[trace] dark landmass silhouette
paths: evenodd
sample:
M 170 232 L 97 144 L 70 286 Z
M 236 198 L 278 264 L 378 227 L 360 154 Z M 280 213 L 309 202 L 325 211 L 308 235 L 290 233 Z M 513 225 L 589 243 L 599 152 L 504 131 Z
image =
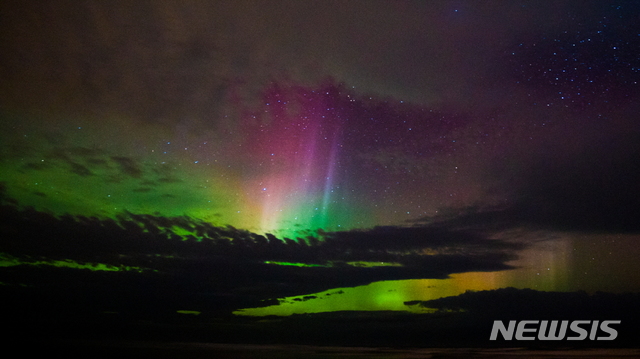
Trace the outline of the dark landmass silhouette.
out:
M 336 312 L 272 317 L 241 317 L 231 314 L 235 309 L 279 304 L 278 298 L 302 295 L 304 300 L 323 290 L 361 285 L 377 281 L 422 278 L 447 278 L 451 273 L 505 270 L 511 268 L 508 264 L 527 244 L 487 238 L 480 232 L 462 230 L 437 224 L 408 227 L 388 227 L 320 234 L 323 240 L 312 237 L 291 239 L 253 233 L 231 227 L 219 227 L 191 218 L 125 213 L 114 220 L 79 216 L 58 216 L 31 208 L 20 207 L 16 201 L 3 195 L 4 188 L 0 186 L 0 251 L 4 265 L 0 269 L 3 324 L 12 330 L 5 339 L 24 348 L 36 345 L 84 354 L 112 353 L 143 343 L 214 343 L 221 345 L 298 345 L 351 347 L 442 348 L 476 347 L 481 348 L 523 347 L 536 348 L 636 348 L 640 327 L 639 294 L 538 292 L 534 290 L 509 288 L 491 291 L 473 292 L 425 302 L 409 301 L 405 305 L 435 308 L 436 313 L 414 314 L 407 312 Z M 493 320 L 621 320 L 616 341 L 544 342 L 489 341 Z M 403 266 L 368 267 L 347 264 L 359 261 L 397 262 Z M 146 344 L 139 354 L 155 352 L 148 357 L 168 356 L 171 350 L 152 349 Z M 274 265 L 272 261 L 302 263 L 314 266 Z M 234 349 L 214 349 L 233 357 Z M 419 255 L 425 248 L 436 254 Z
M 217 226 L 188 216 L 174 217 L 124 212 L 116 218 L 102 218 L 54 214 L 18 205 L 18 201 L 4 195 L 5 187 L 0 184 L 0 269 L 0 281 L 7 292 L 6 303 L 13 305 L 23 305 L 41 297 L 47 298 L 46 304 L 30 306 L 28 311 L 61 308 L 54 311 L 111 311 L 142 318 L 167 315 L 187 307 L 224 316 L 238 309 L 278 304 L 278 298 L 309 295 L 335 288 L 353 287 L 378 281 L 410 279 L 443 279 L 454 273 L 474 271 L 494 271 L 512 269 L 508 264 L 526 244 L 490 239 L 484 234 L 429 225 L 375 227 L 371 229 L 336 232 L 319 232 L 304 238 L 277 238 L 270 234 L 263 235 L 229 226 Z M 384 262 L 397 264 L 393 266 L 375 266 L 357 265 L 363 262 Z M 303 265 L 279 265 L 275 263 L 290 263 Z
M 15 301 L 5 307 L 5 324 L 13 328 L 12 334 L 21 339 L 37 340 L 52 345 L 73 347 L 77 342 L 89 347 L 99 347 L 107 343 L 161 343 L 209 343 L 245 345 L 312 345 L 350 347 L 445 348 L 493 348 L 522 347 L 535 349 L 584 348 L 637 348 L 640 323 L 640 314 L 636 306 L 640 297 L 638 293 L 620 294 L 602 293 L 588 294 L 583 292 L 565 293 L 506 288 L 492 291 L 472 292 L 425 302 L 408 302 L 407 305 L 421 305 L 437 309 L 434 313 L 422 314 L 388 311 L 349 311 L 291 315 L 287 317 L 248 317 L 224 315 L 214 312 L 203 312 L 198 315 L 187 315 L 174 312 L 157 315 L 142 310 L 138 315 L 92 310 L 87 305 L 91 298 L 78 298 L 76 302 L 65 306 L 53 296 L 32 298 L 29 302 L 19 303 Z M 527 341 L 488 340 L 494 320 L 622 320 L 616 327 L 618 335 L 614 341 Z M 3 298 L 12 293 L 3 287 Z M 27 311 L 28 307 L 40 309 Z

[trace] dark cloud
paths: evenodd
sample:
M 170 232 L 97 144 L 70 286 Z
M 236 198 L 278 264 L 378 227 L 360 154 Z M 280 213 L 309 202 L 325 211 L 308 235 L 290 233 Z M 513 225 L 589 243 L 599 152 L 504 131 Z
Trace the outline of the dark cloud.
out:
M 31 162 L 26 164 L 22 167 L 25 169 L 30 170 L 40 171 L 49 168 L 49 165 L 44 163 Z
M 356 251 L 360 250 L 369 252 L 379 250 L 387 252 L 409 252 L 427 248 L 441 252 L 467 251 L 467 253 L 482 252 L 486 250 L 515 250 L 522 249 L 521 244 L 495 241 L 488 239 L 483 233 L 432 226 L 400 227 L 394 226 L 378 227 L 368 230 L 358 230 L 328 233 L 325 237 L 326 242 L 342 250 Z
M 84 147 L 77 146 L 75 147 L 71 147 L 65 150 L 70 154 L 76 156 L 90 159 L 93 157 L 104 155 L 104 151 L 99 149 L 92 149 Z
M 71 172 L 84 177 L 93 175 L 93 174 L 86 166 L 73 162 L 69 162 Z
M 68 148 L 57 147 L 53 147 L 47 154 L 46 152 L 46 156 L 48 159 L 57 160 L 68 162 L 72 160 L 72 156 Z
M 43 154 L 32 153 L 29 157 L 36 158 L 46 158 L 37 162 L 30 162 L 22 167 L 27 170 L 41 171 L 60 166 L 70 172 L 84 177 L 94 175 L 93 169 L 101 169 L 106 167 L 106 161 L 100 158 L 94 157 L 105 155 L 102 150 L 79 147 L 55 147 L 44 151 Z
M 518 289 L 511 287 L 480 292 L 470 291 L 457 296 L 447 297 L 426 301 L 408 301 L 403 304 L 410 306 L 415 305 L 442 310 L 469 311 L 474 315 L 482 316 L 494 320 L 502 318 L 515 319 L 545 318 L 580 319 L 606 314 L 616 318 L 632 316 L 637 317 L 636 304 L 639 296 L 637 293 L 615 294 L 599 292 L 590 295 L 583 291 L 577 292 L 547 292 L 528 289 Z
M 306 301 L 311 299 L 315 299 L 319 297 L 315 296 L 305 296 L 302 298 L 295 298 L 292 300 L 297 301 Z
M 87 161 L 87 164 L 94 166 L 107 167 L 108 164 L 106 160 L 105 159 L 97 158 L 89 158 L 85 161 Z
M 0 251 L 27 263 L 45 260 L 73 260 L 79 263 L 103 263 L 117 267 L 124 266 L 140 267 L 158 271 L 153 276 L 164 278 L 181 287 L 183 291 L 212 294 L 227 309 L 264 305 L 262 300 L 313 293 L 334 288 L 358 286 L 377 281 L 428 278 L 446 278 L 453 273 L 476 271 L 493 271 L 510 269 L 506 262 L 514 259 L 523 245 L 496 240 L 488 240 L 476 234 L 423 227 L 414 228 L 384 227 L 361 231 L 323 233 L 321 238 L 279 239 L 269 234 L 264 236 L 231 227 L 219 227 L 187 217 L 164 217 L 140 214 L 125 214 L 114 220 L 100 220 L 95 218 L 64 216 L 58 218 L 50 214 L 30 209 L 19 210 L 6 199 L 2 208 L 3 230 L 13 233 L 1 236 Z M 360 266 L 349 262 L 395 262 L 402 266 Z M 272 262 L 305 263 L 316 266 L 277 265 Z M 26 279 L 18 275 L 12 281 Z M 176 227 L 180 232 L 189 234 L 176 235 Z M 10 228 L 21 229 L 14 233 Z
M 158 182 L 163 183 L 177 183 L 181 182 L 181 180 L 174 177 L 162 177 L 158 179 Z
M 534 161 L 524 165 L 516 175 L 513 182 L 514 194 L 511 201 L 498 207 L 470 207 L 435 217 L 424 218 L 417 222 L 429 222 L 444 228 L 469 228 L 469 230 L 484 230 L 497 231 L 522 226 L 534 229 L 604 233 L 640 233 L 640 185 L 640 161 L 640 135 L 633 131 L 613 138 L 609 137 L 593 142 L 591 146 L 561 158 L 541 155 Z M 499 171 L 499 175 L 515 177 Z
M 85 109 L 122 113 L 149 121 L 174 121 L 185 116 L 202 120 L 215 119 L 225 109 L 226 101 L 252 103 L 259 99 L 262 87 L 274 80 L 317 84 L 329 77 L 356 87 L 363 92 L 396 97 L 421 103 L 470 98 L 474 89 L 492 80 L 494 52 L 534 25 L 541 31 L 559 26 L 558 18 L 571 1 L 555 2 L 552 12 L 547 5 L 527 2 L 487 3 L 408 2 L 397 4 L 384 1 L 325 2 L 315 3 L 287 1 L 276 4 L 268 1 L 208 2 L 195 1 L 176 2 L 140 2 L 134 5 L 122 0 L 106 5 L 95 1 L 81 1 L 70 7 L 60 3 L 3 2 L 0 44 L 6 53 L 0 60 L 3 102 L 12 106 L 53 108 L 62 111 Z M 545 16 L 544 24 L 537 21 L 535 16 Z M 467 76 L 472 69 L 480 75 Z
M 160 183 L 177 183 L 182 180 L 176 177 L 176 171 L 169 166 L 164 165 L 153 168 L 152 170 L 158 177 L 157 181 Z
M 137 162 L 131 158 L 118 156 L 112 156 L 111 159 L 119 166 L 121 173 L 128 176 L 136 179 L 141 177 L 143 172 Z
M 109 156 L 107 152 L 102 149 L 96 148 L 92 149 L 83 147 L 75 146 L 77 147 L 56 147 L 49 149 L 43 151 L 45 155 L 40 155 L 32 154 L 32 157 L 39 158 L 45 157 L 46 161 L 36 162 L 30 162 L 23 166 L 24 169 L 40 171 L 61 165 L 72 173 L 85 177 L 94 175 L 96 172 L 103 173 L 112 181 L 121 182 L 123 176 L 130 178 L 140 179 L 144 173 L 142 166 L 134 159 L 130 157 L 120 156 Z M 172 171 L 165 169 L 165 176 L 170 176 Z M 174 179 L 170 179 L 165 182 L 172 182 Z
M 578 230 L 616 232 L 640 232 L 640 223 L 637 219 L 640 215 L 640 170 L 640 137 L 638 133 L 629 133 L 600 142 L 596 142 L 567 161 L 551 161 L 534 165 L 528 178 L 520 191 L 521 198 L 516 206 L 522 217 L 527 218 L 534 224 L 545 225 L 566 230 Z

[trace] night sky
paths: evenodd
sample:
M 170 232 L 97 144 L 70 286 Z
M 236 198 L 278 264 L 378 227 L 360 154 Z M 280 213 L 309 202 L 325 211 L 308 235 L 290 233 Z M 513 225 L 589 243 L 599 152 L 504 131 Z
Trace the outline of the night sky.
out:
M 465 291 L 512 287 L 551 291 L 623 292 L 640 291 L 640 60 L 640 4 L 628 1 L 191 1 L 2 1 L 0 5 L 0 171 L 4 204 L 23 219 L 3 225 L 2 265 L 8 268 L 28 263 L 39 268 L 86 268 L 136 271 L 139 266 L 167 274 L 173 266 L 142 261 L 150 255 L 191 261 L 194 282 L 203 271 L 235 273 L 210 283 L 206 290 L 231 297 L 244 314 L 283 314 L 343 310 L 410 310 L 403 302 L 457 295 Z M 57 248 L 19 238 L 33 227 L 59 234 Z M 78 247 L 72 239 L 81 234 L 94 242 Z M 255 300 L 271 300 L 275 306 L 256 309 Z M 169 248 L 153 235 L 183 243 Z M 7 286 L 23 283 L 6 276 L 0 281 Z M 110 245 L 110 235 L 130 242 Z M 203 310 L 196 304 L 178 309 Z

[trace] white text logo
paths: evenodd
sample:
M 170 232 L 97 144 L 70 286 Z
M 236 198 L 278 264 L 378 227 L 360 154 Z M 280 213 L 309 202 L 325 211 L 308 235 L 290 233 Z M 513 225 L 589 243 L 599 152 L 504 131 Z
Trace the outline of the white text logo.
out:
M 614 340 L 617 336 L 617 331 L 609 326 L 613 324 L 620 324 L 621 320 L 606 320 L 601 322 L 598 320 L 574 320 L 569 326 L 569 321 L 564 320 L 558 325 L 560 321 L 556 320 L 551 321 L 543 320 L 523 320 L 518 323 L 514 320 L 510 320 L 507 328 L 502 321 L 496 320 L 493 324 L 490 340 L 497 340 L 499 332 L 505 340 L 512 340 L 515 336 L 515 340 L 562 340 L 566 338 L 568 340 L 584 340 L 588 337 L 591 340 Z M 566 332 L 569 327 L 570 333 Z

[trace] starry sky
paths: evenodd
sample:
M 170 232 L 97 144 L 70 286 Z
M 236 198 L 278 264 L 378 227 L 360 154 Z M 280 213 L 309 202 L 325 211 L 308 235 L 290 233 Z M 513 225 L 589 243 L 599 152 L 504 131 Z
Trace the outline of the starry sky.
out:
M 639 291 L 640 184 L 640 6 L 635 1 L 277 1 L 61 1 L 39 2 L 3 1 L 0 5 L 0 175 L 7 204 L 58 218 L 88 218 L 157 227 L 185 238 L 210 239 L 201 228 L 225 228 L 225 238 L 248 240 L 246 256 L 254 259 L 256 276 L 247 283 L 289 283 L 287 291 L 262 293 L 262 299 L 290 296 L 271 308 L 244 309 L 246 313 L 261 314 L 341 310 L 406 309 L 403 302 L 508 286 L 558 291 Z M 19 263 L 33 253 L 4 244 L 5 267 Z M 261 249 L 259 237 L 285 244 L 288 253 Z M 301 277 L 340 276 L 319 286 L 302 285 Z M 228 258 L 222 261 L 236 267 L 243 253 L 221 250 Z M 57 260 L 97 261 L 58 254 Z

